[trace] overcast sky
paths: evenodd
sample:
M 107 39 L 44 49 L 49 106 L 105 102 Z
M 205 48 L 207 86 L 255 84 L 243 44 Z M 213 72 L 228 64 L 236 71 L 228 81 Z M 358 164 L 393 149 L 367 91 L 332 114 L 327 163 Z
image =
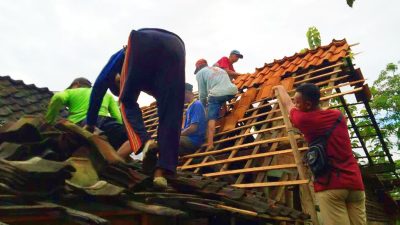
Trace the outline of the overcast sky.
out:
M 305 34 L 309 26 L 316 26 L 320 31 L 323 45 L 329 44 L 332 39 L 346 38 L 350 44 L 361 43 L 352 50 L 362 54 L 356 56 L 355 65 L 360 68 L 371 84 L 387 63 L 400 61 L 400 0 L 357 0 L 352 8 L 348 7 L 345 0 L 170 0 L 26 0 L 0 0 L 0 75 L 9 75 L 14 79 L 22 79 L 26 83 L 33 83 L 40 87 L 48 87 L 51 91 L 64 90 L 75 77 L 84 76 L 94 81 L 102 68 L 112 54 L 126 44 L 130 30 L 151 27 L 167 29 L 179 35 L 185 41 L 187 54 L 186 75 L 187 81 L 196 85 L 193 73 L 195 60 L 205 57 L 211 64 L 234 49 L 239 49 L 245 57 L 234 65 L 236 70 L 241 73 L 254 72 L 255 67 L 260 67 L 265 63 L 291 55 L 308 46 Z M 145 106 L 151 100 L 141 97 L 140 104 Z

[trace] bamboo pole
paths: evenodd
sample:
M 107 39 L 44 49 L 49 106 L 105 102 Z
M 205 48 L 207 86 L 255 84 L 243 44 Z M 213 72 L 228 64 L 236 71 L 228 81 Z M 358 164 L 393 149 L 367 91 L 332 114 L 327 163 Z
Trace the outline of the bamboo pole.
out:
M 302 180 L 308 180 L 302 160 L 300 153 L 298 150 L 297 142 L 295 136 L 293 132 L 293 128 L 288 115 L 288 110 L 284 104 L 282 103 L 282 99 L 277 90 L 275 90 L 275 94 L 277 97 L 280 109 L 282 110 L 282 114 L 286 128 L 288 132 L 288 137 L 292 150 L 297 169 L 299 174 L 299 178 Z M 301 184 L 300 188 L 303 194 L 301 199 L 304 210 L 310 214 L 314 225 L 319 225 L 317 214 L 315 208 L 315 204 L 312 198 L 310 189 L 307 184 Z

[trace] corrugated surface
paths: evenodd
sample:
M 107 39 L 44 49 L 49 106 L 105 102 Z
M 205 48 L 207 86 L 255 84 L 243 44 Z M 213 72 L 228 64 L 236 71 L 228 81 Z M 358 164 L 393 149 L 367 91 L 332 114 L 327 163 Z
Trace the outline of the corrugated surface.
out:
M 34 115 L 44 114 L 46 111 L 48 103 L 53 94 L 48 88 L 39 88 L 32 84 L 28 85 L 22 81 L 18 80 L 14 80 L 8 76 L 0 76 L 0 124 L 4 122 L 11 121 L 15 121 L 27 114 Z
M 260 85 L 265 82 L 269 79 L 276 77 L 280 77 L 284 76 L 289 73 L 294 73 L 298 71 L 308 69 L 311 67 L 317 67 L 326 62 L 330 62 L 330 63 L 338 61 L 346 56 L 350 48 L 345 39 L 341 40 L 334 40 L 328 45 L 320 47 L 314 50 L 309 50 L 303 53 L 297 53 L 292 56 L 288 57 L 278 60 L 274 60 L 274 62 L 266 64 L 261 68 L 256 68 L 256 71 L 254 73 L 250 73 L 244 74 L 238 77 L 234 82 L 239 89 L 247 88 Z

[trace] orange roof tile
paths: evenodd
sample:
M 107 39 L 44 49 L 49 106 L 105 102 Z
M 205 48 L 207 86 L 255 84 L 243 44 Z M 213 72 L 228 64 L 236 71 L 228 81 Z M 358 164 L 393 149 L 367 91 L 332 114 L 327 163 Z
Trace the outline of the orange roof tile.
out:
M 288 57 L 278 60 L 275 59 L 272 63 L 265 63 L 263 67 L 259 68 L 258 67 L 254 73 L 241 74 L 235 82 L 235 83 L 239 89 L 247 88 L 260 85 L 265 82 L 272 77 L 281 77 L 289 73 L 294 73 L 302 69 L 306 69 L 310 67 L 316 67 L 326 62 L 333 63 L 346 57 L 347 53 L 350 49 L 350 47 L 345 39 L 342 40 L 334 40 L 328 45 L 319 47 L 313 50 L 309 50 L 303 53 L 297 53 L 292 56 Z

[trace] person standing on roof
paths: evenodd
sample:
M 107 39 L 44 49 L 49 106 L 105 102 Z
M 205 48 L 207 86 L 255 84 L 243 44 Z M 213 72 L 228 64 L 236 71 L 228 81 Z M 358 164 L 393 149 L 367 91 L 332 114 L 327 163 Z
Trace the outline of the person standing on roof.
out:
M 340 111 L 331 109 L 325 110 L 321 109 L 319 105 L 320 97 L 320 89 L 315 85 L 308 82 L 297 87 L 293 102 L 283 86 L 274 86 L 282 100 L 282 104 L 286 106 L 290 114 L 290 119 L 294 127 L 298 128 L 304 135 L 305 139 L 310 143 L 317 138 L 327 134 L 326 132 L 334 127 L 331 134 L 327 140 L 326 151 L 327 156 L 331 165 L 331 169 L 314 180 L 314 188 L 321 212 L 322 219 L 325 225 L 366 225 L 365 197 L 364 186 L 359 166 L 353 155 L 351 144 L 346 121 Z
M 63 107 L 67 107 L 69 114 L 67 119 L 71 122 L 82 126 L 86 124 L 85 120 L 89 106 L 89 102 L 92 89 L 91 82 L 85 78 L 81 77 L 74 80 L 68 88 L 64 91 L 58 92 L 51 98 L 45 118 L 48 123 L 54 124 L 58 114 Z M 99 111 L 96 126 L 104 132 L 112 146 L 117 149 L 128 139 L 125 130 L 122 124 L 122 118 L 117 104 L 112 95 L 107 93 L 103 99 Z
M 127 158 L 132 151 L 137 154 L 143 151 L 143 163 L 147 162 L 148 149 L 154 141 L 150 139 L 144 124 L 141 111 L 137 102 L 140 92 L 143 91 L 155 97 L 157 104 L 159 120 L 158 135 L 159 156 L 154 175 L 153 184 L 161 189 L 167 187 L 166 175 L 175 173 L 178 160 L 178 149 L 183 110 L 184 98 L 185 70 L 185 45 L 179 36 L 166 30 L 147 28 L 131 32 L 126 49 L 122 49 L 112 56 L 97 78 L 92 91 L 87 119 L 87 130 L 93 130 L 97 120 L 97 114 L 102 99 L 109 88 L 115 95 L 119 95 L 120 107 L 129 139 L 118 151 L 120 155 Z
M 186 109 L 184 120 L 184 125 L 181 133 L 179 149 L 179 155 L 184 155 L 193 153 L 197 149 L 204 143 L 205 139 L 207 124 L 205 110 L 201 102 L 194 98 L 193 90 L 193 86 L 187 82 L 185 85 L 185 103 L 188 104 L 187 111 Z
M 210 150 L 214 148 L 214 140 L 213 140 L 215 132 L 216 121 L 218 118 L 221 107 L 226 107 L 226 101 L 229 101 L 234 98 L 234 97 L 238 91 L 237 87 L 232 83 L 226 71 L 220 68 L 216 67 L 208 67 L 207 61 L 205 59 L 201 59 L 196 62 L 196 68 L 195 73 L 198 84 L 199 96 L 201 102 L 205 107 L 207 106 L 208 127 L 207 130 L 207 150 Z
M 225 70 L 228 74 L 231 79 L 236 79 L 240 74 L 236 72 L 233 66 L 233 64 L 237 62 L 238 60 L 243 58 L 243 55 L 237 50 L 232 50 L 230 53 L 229 57 L 223 57 L 217 61 L 214 65 L 215 66 L 219 67 Z

